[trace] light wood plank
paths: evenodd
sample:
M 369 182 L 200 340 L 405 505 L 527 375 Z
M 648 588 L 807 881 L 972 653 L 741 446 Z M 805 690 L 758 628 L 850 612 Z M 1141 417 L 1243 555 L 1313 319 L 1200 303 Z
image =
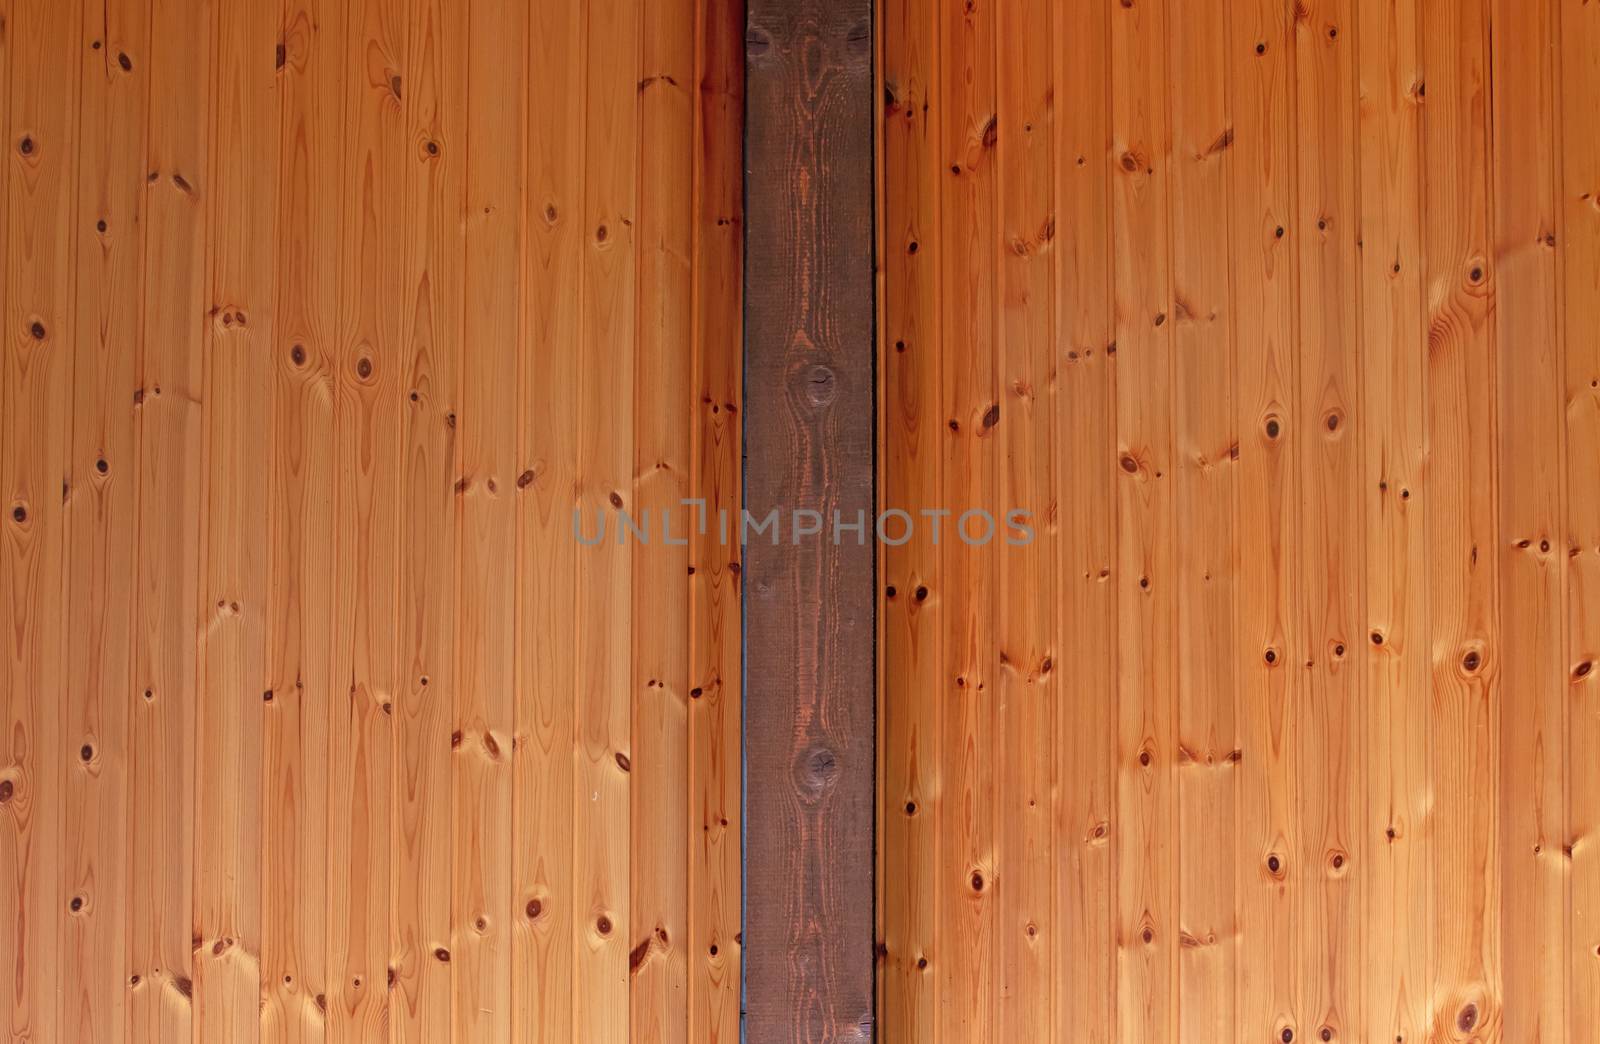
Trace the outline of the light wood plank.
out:
M 514 889 L 521 916 L 513 941 L 514 1036 L 518 1041 L 558 1043 L 573 1037 L 573 852 L 581 817 L 574 819 L 574 715 L 576 708 L 576 557 L 581 550 L 571 533 L 579 433 L 577 403 L 583 261 L 584 108 L 573 103 L 585 84 L 584 6 L 580 1 L 535 5 L 529 36 L 526 217 L 523 387 L 518 514 L 519 535 L 517 732 Z
M 1363 947 L 1365 1018 L 1351 1028 L 1373 1040 L 1422 1040 L 1428 1017 L 1431 836 L 1426 824 L 1431 800 L 1429 784 L 1430 714 L 1425 503 L 1426 459 L 1425 376 L 1427 348 L 1423 303 L 1421 220 L 1421 120 L 1423 89 L 1418 0 L 1360 0 L 1357 9 L 1359 217 L 1363 430 L 1362 494 L 1366 540 L 1365 605 L 1367 627 L 1384 638 L 1380 646 L 1357 634 L 1346 647 L 1366 646 L 1365 761 L 1367 803 L 1358 838 L 1366 853 L 1365 919 L 1371 930 Z
M 1057 88 L 1052 127 L 1058 145 L 1055 170 L 1058 249 L 1055 276 L 1058 442 L 1054 494 L 1057 528 L 1046 539 L 1058 539 L 1058 666 L 1062 676 L 1055 730 L 1059 761 L 1055 817 L 1058 944 L 1052 1029 L 1056 1037 L 1106 1044 L 1116 1038 L 1118 960 L 1115 867 L 1121 825 L 1116 813 L 1117 655 L 1115 635 L 1119 586 L 1113 581 L 1117 527 L 1116 369 L 1112 189 L 1110 5 L 1068 4 L 1052 24 L 1052 48 Z
M 1369 855 L 1360 843 L 1356 819 L 1365 807 L 1365 782 L 1360 773 L 1364 717 L 1362 592 L 1364 552 L 1360 489 L 1362 432 L 1357 255 L 1359 232 L 1355 178 L 1356 30 L 1352 0 L 1334 0 L 1298 17 L 1295 24 L 1296 211 L 1292 222 L 1298 296 L 1298 424 L 1290 430 L 1300 471 L 1301 525 L 1294 566 L 1300 573 L 1301 640 L 1289 668 L 1302 671 L 1303 684 L 1291 712 L 1299 719 L 1296 792 L 1301 831 L 1296 849 L 1286 855 L 1284 872 L 1305 882 L 1299 901 L 1298 1032 L 1319 1039 L 1325 1029 L 1340 1037 L 1363 1022 L 1361 956 L 1365 944 L 1360 867 Z
M 1477 1032 L 1493 1036 L 1501 1024 L 1500 865 L 1497 816 L 1500 757 L 1498 718 L 1499 607 L 1495 480 L 1489 465 L 1495 454 L 1495 364 L 1492 341 L 1489 218 L 1487 5 L 1478 1 L 1424 0 L 1422 34 L 1427 87 L 1424 120 L 1425 273 L 1429 323 L 1428 388 L 1429 457 L 1427 501 L 1433 709 L 1432 784 L 1434 982 L 1430 1002 L 1430 1039 Z
M 705 501 L 707 526 L 695 527 L 690 546 L 690 814 L 688 982 L 689 1041 L 732 1044 L 740 1035 L 742 892 L 741 624 L 739 548 L 734 537 L 724 535 L 723 518 L 736 525 L 741 508 L 741 439 L 744 224 L 742 169 L 727 159 L 742 153 L 744 100 L 743 4 L 737 0 L 698 0 L 695 82 L 700 91 L 695 119 L 692 283 L 694 316 L 690 497 Z
M 1600 147 L 1586 99 L 1600 89 L 1600 6 L 1578 0 L 1559 0 L 1556 17 L 1556 49 L 1559 163 L 1557 201 L 1558 322 L 1564 366 L 1566 552 L 1568 556 L 1566 638 L 1568 693 L 1568 819 L 1566 843 L 1571 845 L 1570 874 L 1571 894 L 1567 949 L 1570 992 L 1567 1032 L 1575 1042 L 1600 1022 L 1600 669 L 1600 533 L 1600 373 L 1600 339 L 1592 335 L 1600 318 Z
M 67 587 L 71 610 L 69 629 L 80 652 L 68 658 L 67 745 L 79 745 L 81 770 L 69 772 L 64 835 L 70 918 L 64 935 L 63 1030 L 71 1038 L 118 1044 L 126 1039 L 128 1000 L 127 944 L 129 897 L 128 782 L 138 514 L 138 447 L 132 400 L 138 381 L 145 216 L 141 191 L 149 92 L 149 0 L 109 3 L 84 3 L 79 51 L 80 90 L 76 244 L 77 253 L 72 444 Z
M 1300 644 L 1301 626 L 1296 612 L 1299 570 L 1293 561 L 1299 534 L 1300 507 L 1293 432 L 1297 431 L 1294 247 L 1291 226 L 1294 209 L 1291 28 L 1284 5 L 1269 0 L 1233 0 L 1227 53 L 1233 116 L 1230 265 L 1235 305 L 1236 394 L 1239 440 L 1237 581 L 1238 715 L 1241 743 L 1237 870 L 1240 939 L 1236 990 L 1240 1040 L 1277 1039 L 1300 1024 L 1294 982 L 1299 875 L 1284 874 L 1284 861 L 1299 844 L 1291 782 L 1297 773 L 1296 717 L 1288 712 L 1297 700 L 1302 678 L 1289 659 Z
M 1170 23 L 1171 227 L 1175 477 L 1172 503 L 1182 527 L 1175 531 L 1176 657 L 1183 665 L 1176 678 L 1176 813 L 1180 823 L 1177 908 L 1178 956 L 1177 1002 L 1181 1007 L 1180 1040 L 1225 1041 L 1236 1033 L 1234 986 L 1237 954 L 1235 856 L 1240 742 L 1235 720 L 1236 658 L 1234 582 L 1235 508 L 1239 450 L 1234 402 L 1233 327 L 1230 272 L 1215 256 L 1230 249 L 1233 126 L 1225 72 L 1226 6 L 1219 0 L 1200 0 L 1173 5 Z
M 574 841 L 573 871 L 574 1023 L 599 1044 L 619 1044 L 629 1038 L 628 933 L 632 921 L 629 890 L 632 630 L 620 626 L 633 604 L 630 548 L 623 545 L 623 513 L 639 516 L 634 467 L 638 268 L 636 249 L 640 174 L 631 147 L 640 134 L 638 77 L 642 44 L 639 6 L 617 0 L 589 3 L 585 30 L 586 182 L 580 218 L 585 239 L 580 347 L 578 468 L 575 486 L 584 526 L 609 524 L 599 546 L 579 548 L 577 570 L 578 669 L 573 822 L 587 824 Z
M 1118 374 L 1116 387 L 1118 532 L 1113 582 L 1117 585 L 1118 771 L 1117 815 L 1122 827 L 1117 855 L 1118 1040 L 1177 1039 L 1179 924 L 1177 918 L 1179 845 L 1175 770 L 1178 757 L 1174 689 L 1175 610 L 1179 587 L 1174 534 L 1173 305 L 1170 258 L 1169 185 L 1172 138 L 1168 111 L 1169 4 L 1156 3 L 1114 8 L 1111 17 L 1112 120 L 1114 179 L 1116 341 Z
M 996 864 L 1003 883 L 996 901 L 998 1011 L 994 1026 L 999 1039 L 1047 1040 L 1058 973 L 1053 954 L 1059 923 L 1051 881 L 1052 797 L 1056 784 L 1054 712 L 1059 703 L 1061 675 L 1055 670 L 1055 504 L 1052 494 L 1057 366 L 1052 301 L 1055 285 L 1054 149 L 1050 119 L 1054 95 L 1051 6 L 1031 0 L 1004 0 L 996 6 L 998 133 L 995 149 L 997 353 L 996 497 L 987 507 L 995 521 L 989 543 L 995 570 L 996 634 L 1001 657 L 996 682 Z
M 135 655 L 135 705 L 130 763 L 130 819 L 129 1040 L 136 1041 L 188 1040 L 192 1033 L 195 795 L 196 638 L 201 617 L 200 526 L 202 517 L 203 343 L 207 288 L 205 262 L 211 91 L 194 91 L 194 84 L 211 84 L 215 39 L 213 10 L 159 0 L 152 5 L 149 126 L 145 160 L 145 280 L 140 385 L 133 398 L 140 448 L 138 621 L 142 631 Z
M 510 1040 L 513 907 L 512 809 L 515 655 L 515 498 L 518 463 L 520 273 L 523 163 L 521 101 L 524 96 L 528 20 L 522 4 L 498 0 L 471 9 L 468 33 L 466 208 L 465 300 L 460 412 L 459 544 L 454 751 L 452 970 L 453 974 L 453 1040 L 492 1043 Z
M 78 93 L 74 48 L 82 44 L 79 6 L 29 0 L 10 5 L 6 13 L 8 121 L 4 274 L 3 392 L 0 396 L 0 486 L 7 516 L 0 558 L 0 672 L 0 721 L 6 738 L 0 776 L 4 815 L 0 819 L 0 1002 L 12 1039 L 55 1039 L 64 1034 L 59 990 L 67 964 L 64 949 L 70 868 L 60 840 L 68 804 L 68 772 L 85 772 L 83 759 L 69 765 L 64 737 L 68 680 L 66 623 L 72 599 L 66 587 L 74 388 Z
M 200 1040 L 256 1041 L 260 1034 L 262 912 L 263 692 L 266 677 L 270 571 L 258 548 L 266 541 L 269 519 L 267 481 L 273 400 L 261 391 L 271 384 L 279 124 L 273 56 L 257 44 L 277 27 L 271 12 L 239 0 L 218 4 L 210 160 L 207 176 L 207 277 L 204 340 L 204 516 L 201 533 L 203 561 L 196 726 L 195 959 L 195 1035 Z
M 464 229 L 466 170 L 466 28 L 446 0 L 413 0 L 407 11 L 405 193 L 400 378 L 405 395 L 401 424 L 398 672 L 394 723 L 392 833 L 390 1038 L 398 1044 L 428 1044 L 449 1039 L 453 1011 L 451 967 L 442 959 L 451 938 L 452 808 L 450 739 L 457 672 L 455 662 L 457 410 L 464 348 Z

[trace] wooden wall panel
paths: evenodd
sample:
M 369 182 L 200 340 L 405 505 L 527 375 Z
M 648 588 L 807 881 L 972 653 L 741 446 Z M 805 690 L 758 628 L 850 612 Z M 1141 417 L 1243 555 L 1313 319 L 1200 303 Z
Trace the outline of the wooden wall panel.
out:
M 1595 80 L 1593 4 L 1444 0 L 983 2 L 894 1 L 881 6 L 880 489 L 909 513 L 979 498 L 990 511 L 1051 504 L 1033 546 L 939 546 L 930 591 L 944 644 L 930 642 L 903 590 L 923 568 L 916 544 L 884 549 L 881 705 L 883 1037 L 891 1041 L 1027 1038 L 1105 1041 L 1567 1041 L 1592 1036 L 1597 892 L 1592 575 L 1596 412 L 1591 303 L 1600 291 L 1592 138 L 1577 115 Z M 993 456 L 948 450 L 929 467 L 924 403 L 943 403 L 952 447 L 970 430 L 962 408 L 994 376 Z M 1026 238 L 1041 132 L 1054 141 L 1048 241 Z M 1027 702 L 1029 620 L 1055 621 L 1044 707 Z M 939 678 L 963 678 L 997 654 L 999 688 L 925 705 Z M 1045 45 L 1055 93 L 1041 122 L 1026 103 Z M 1036 832 L 1029 812 L 1041 780 L 1055 781 L 1050 829 Z M 1058 419 L 1040 429 L 1026 389 L 1040 373 Z M 1048 959 L 1027 944 L 1032 929 L 1059 941 Z M 986 166 L 972 167 L 972 127 L 983 128 Z M 1038 331 L 1049 330 L 1049 357 L 1033 358 Z M 1055 895 L 1038 902 L 1041 865 Z
M 0 614 L 6 635 L 0 655 L 0 1019 L 16 1041 L 736 1041 L 742 956 L 740 552 L 715 520 L 740 511 L 743 5 L 723 0 L 608 0 L 607 4 L 432 0 L 122 0 L 58 3 L 0 4 L 4 365 L 0 369 Z M 572 517 L 578 508 L 609 523 L 602 546 L 580 544 Z

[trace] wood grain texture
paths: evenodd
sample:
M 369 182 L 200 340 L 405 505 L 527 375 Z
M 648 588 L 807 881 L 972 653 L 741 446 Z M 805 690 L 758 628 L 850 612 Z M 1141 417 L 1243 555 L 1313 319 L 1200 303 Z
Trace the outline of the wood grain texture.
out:
M 743 6 L 726 0 L 608 0 L 607 4 L 432 0 L 21 0 L 0 5 L 0 316 L 0 622 L 0 1025 L 14 1042 L 731 1041 L 738 1039 L 741 907 L 739 551 L 717 528 L 693 531 L 684 501 L 704 500 L 713 519 L 740 509 Z M 571 523 L 579 505 L 613 516 L 605 547 L 582 546 Z M 651 539 L 616 540 L 621 512 L 646 509 Z
M 873 507 L 872 362 L 872 10 L 868 3 L 805 4 L 752 0 L 747 22 L 747 288 L 744 416 L 746 510 L 759 521 L 775 510 L 784 533 L 747 539 L 739 581 L 744 589 L 746 806 L 744 1035 L 759 1042 L 873 1040 L 873 552 L 867 543 Z M 793 528 L 810 528 L 802 510 L 818 512 L 820 534 L 795 538 Z M 864 529 L 832 540 L 834 517 Z
M 883 548 L 880 605 L 882 1038 L 893 1041 L 984 1039 L 1423 1042 L 1575 1041 L 1591 1035 L 1600 965 L 1596 871 L 1594 515 L 1597 365 L 1589 334 L 1600 284 L 1599 159 L 1581 112 L 1597 81 L 1595 5 L 1574 0 L 1122 0 L 1087 3 L 893 1 L 882 6 L 879 213 L 882 504 L 915 514 L 978 497 L 990 511 L 1048 503 L 1036 548 L 939 546 L 928 581 L 917 544 Z M 1045 744 L 1019 701 L 1033 615 L 1054 622 Z M 1025 237 L 1036 133 L 1053 139 L 1048 243 Z M 970 402 L 993 381 L 996 454 L 969 451 Z M 1042 372 L 1058 419 L 1038 442 L 1024 387 Z M 1040 47 L 1047 48 L 1054 90 L 1041 121 L 1026 104 Z M 926 462 L 923 402 L 943 405 L 940 467 Z M 999 689 L 982 701 L 958 686 L 998 656 Z M 1055 780 L 1049 830 L 1030 828 L 1041 779 Z M 1030 926 L 1060 939 L 1048 962 L 1025 943 Z M 1049 329 L 1050 357 L 1024 370 L 1039 329 Z M 1049 868 L 1053 907 L 1038 905 L 1038 864 Z

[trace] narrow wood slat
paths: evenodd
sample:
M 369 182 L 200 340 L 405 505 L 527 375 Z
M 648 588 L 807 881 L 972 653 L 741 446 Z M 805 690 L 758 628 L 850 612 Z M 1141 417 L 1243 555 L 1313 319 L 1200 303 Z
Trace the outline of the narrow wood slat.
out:
M 261 390 L 270 385 L 275 279 L 279 118 L 273 59 L 257 42 L 275 29 L 275 19 L 257 5 L 229 1 L 217 7 L 209 168 L 203 178 L 207 216 L 203 407 L 204 509 L 200 548 L 203 560 L 196 723 L 194 974 L 195 1036 L 201 1040 L 256 1041 L 260 1035 L 262 887 L 263 700 L 270 601 L 268 560 L 259 554 L 269 525 L 268 460 L 273 403 Z
M 405 8 L 398 0 L 362 0 L 347 5 L 343 62 L 346 78 L 342 110 L 345 134 L 339 166 L 338 308 L 332 391 L 335 434 L 333 568 L 335 634 L 328 692 L 327 1035 L 333 1041 L 370 1041 L 387 1037 L 389 1022 L 390 803 L 394 705 L 397 692 L 402 365 L 399 300 L 404 282 L 401 221 L 404 210 L 404 165 L 410 157 L 404 105 L 407 64 Z
M 1054 498 L 1057 527 L 1041 526 L 1041 538 L 1058 540 L 1057 670 L 1062 671 L 1055 728 L 1059 762 L 1055 812 L 1057 969 L 1062 978 L 1055 991 L 1052 1031 L 1056 1038 L 1103 1044 L 1116 1039 L 1118 945 L 1115 864 L 1122 828 L 1116 812 L 1117 657 L 1115 635 L 1119 586 L 1113 580 L 1117 526 L 1116 380 L 1112 184 L 1110 5 L 1069 4 L 1059 8 L 1051 30 L 1056 86 L 1055 104 L 1057 240 L 1055 303 L 1058 430 Z M 1075 118 L 1064 118 L 1065 99 L 1074 99 Z
M 1499 1025 L 1502 1000 L 1499 918 L 1500 862 L 1496 816 L 1500 759 L 1498 716 L 1500 647 L 1495 482 L 1490 465 L 1495 455 L 1495 366 L 1492 342 L 1488 140 L 1488 46 L 1485 3 L 1424 0 L 1422 34 L 1426 83 L 1424 119 L 1424 239 L 1428 324 L 1428 469 L 1424 491 L 1428 531 L 1433 739 L 1430 768 L 1434 798 L 1429 825 L 1433 838 L 1433 966 L 1429 1035 L 1435 1039 L 1480 1030 L 1493 1035 Z
M 1236 723 L 1235 508 L 1239 452 L 1234 394 L 1233 313 L 1230 271 L 1215 258 L 1231 249 L 1231 179 L 1235 133 L 1226 73 L 1227 7 L 1221 0 L 1196 0 L 1171 7 L 1168 96 L 1171 119 L 1171 243 L 1174 461 L 1173 508 L 1182 527 L 1175 530 L 1176 659 L 1184 666 L 1176 674 L 1175 779 L 1179 837 L 1177 866 L 1178 1004 L 1181 1008 L 1180 1040 L 1225 1041 L 1235 1034 L 1236 910 L 1235 838 L 1237 830 L 1240 741 Z
M 1298 845 L 1291 781 L 1297 772 L 1296 716 L 1286 712 L 1297 701 L 1301 679 L 1289 659 L 1300 643 L 1301 623 L 1296 612 L 1299 570 L 1292 560 L 1299 536 L 1299 489 L 1292 432 L 1297 430 L 1294 245 L 1289 233 L 1294 211 L 1291 26 L 1284 6 L 1271 0 L 1233 0 L 1226 57 L 1233 114 L 1230 263 L 1235 321 L 1237 431 L 1239 444 L 1236 638 L 1239 688 L 1237 710 L 1241 741 L 1238 837 L 1236 871 L 1240 939 L 1236 990 L 1240 1040 L 1279 1038 L 1300 1024 L 1294 976 L 1298 953 L 1295 916 L 1301 876 L 1282 873 L 1283 861 Z
M 1297 297 L 1298 418 L 1288 432 L 1300 473 L 1301 520 L 1293 567 L 1299 571 L 1300 644 L 1292 649 L 1287 669 L 1301 671 L 1302 683 L 1290 712 L 1298 718 L 1297 785 L 1298 845 L 1284 855 L 1284 872 L 1301 879 L 1297 1033 L 1319 1038 L 1324 1029 L 1341 1036 L 1363 1021 L 1361 954 L 1367 943 L 1358 866 L 1367 860 L 1358 823 L 1366 804 L 1362 765 L 1363 675 L 1363 519 L 1359 486 L 1363 432 L 1357 261 L 1359 230 L 1355 176 L 1355 60 L 1358 33 L 1351 0 L 1336 0 L 1295 22 L 1296 205 L 1289 234 L 1295 249 Z
M 1364 1015 L 1350 1030 L 1375 1040 L 1422 1040 L 1429 1019 L 1431 837 L 1428 828 L 1430 738 L 1428 580 L 1424 486 L 1426 462 L 1426 326 L 1423 313 L 1421 120 L 1424 94 L 1418 1 L 1361 0 L 1356 7 L 1358 115 L 1359 279 L 1363 424 L 1361 480 L 1366 542 L 1365 608 L 1367 629 L 1384 637 L 1381 646 L 1356 633 L 1345 645 L 1366 647 L 1365 758 L 1367 797 L 1361 838 L 1367 850 L 1353 872 L 1365 874 Z
M 512 887 L 516 536 L 514 502 L 518 464 L 520 280 L 523 163 L 521 101 L 525 94 L 527 15 L 523 5 L 501 0 L 473 7 L 469 17 L 466 128 L 466 213 L 461 391 L 457 423 L 460 445 L 458 493 L 459 542 L 453 794 L 452 942 L 446 957 L 452 964 L 453 1041 L 499 1042 L 511 1039 L 513 895 Z
M 68 501 L 67 588 L 77 654 L 68 658 L 66 741 L 91 750 L 83 771 L 68 773 L 64 834 L 66 882 L 82 902 L 63 939 L 63 1032 L 70 1038 L 118 1044 L 127 1038 L 127 951 L 129 898 L 128 803 L 138 505 L 138 446 L 132 402 L 138 379 L 145 218 L 141 191 L 149 94 L 150 8 L 148 1 L 84 4 L 79 60 L 80 88 L 76 247 L 71 480 L 78 494 Z
M 705 501 L 706 527 L 690 535 L 689 769 L 688 974 L 688 1039 L 697 1044 L 732 1044 L 739 1039 L 742 950 L 742 840 L 740 563 L 737 545 L 723 535 L 722 520 L 737 521 L 741 507 L 742 297 L 744 237 L 742 165 L 729 160 L 742 155 L 744 99 L 743 4 L 737 0 L 698 0 L 695 83 L 700 86 L 695 121 L 692 273 L 693 337 L 690 497 Z
M 453 820 L 450 740 L 457 673 L 454 644 L 457 564 L 457 416 L 464 351 L 464 227 L 466 171 L 466 28 L 446 0 L 414 0 L 407 9 L 404 146 L 404 257 L 397 378 L 404 393 L 400 423 L 398 633 L 391 799 L 391 953 L 390 1038 L 397 1044 L 426 1044 L 450 1039 L 453 1008 L 451 966 L 438 958 L 451 945 Z
M 996 640 L 995 556 L 991 548 L 970 548 L 955 531 L 965 511 L 988 508 L 997 497 L 998 454 L 995 427 L 1001 416 L 997 373 L 996 226 L 997 62 L 996 5 L 938 5 L 938 74 L 943 104 L 930 112 L 939 132 L 941 167 L 937 256 L 941 318 L 939 401 L 947 427 L 941 452 L 943 502 L 926 506 L 950 515 L 925 519 L 941 525 L 938 587 L 929 590 L 944 611 L 943 671 L 938 681 L 941 743 L 948 756 L 948 773 L 938 807 L 941 848 L 940 945 L 952 958 L 940 963 L 937 983 L 945 1038 L 983 1044 L 997 1039 L 997 809 L 996 708 L 1000 682 Z
M 903 884 L 886 890 L 880 912 L 887 963 L 878 969 L 882 992 L 878 1015 L 888 1033 L 931 1042 L 939 1040 L 939 998 L 947 964 L 957 969 L 970 956 L 942 945 L 940 915 L 946 895 L 954 896 L 942 873 L 941 851 L 948 766 L 940 736 L 940 702 L 916 695 L 944 691 L 944 600 L 924 593 L 942 588 L 939 550 L 918 507 L 941 505 L 942 442 L 948 435 L 941 409 L 940 188 L 944 176 L 939 127 L 929 108 L 940 92 L 936 6 L 915 0 L 894 0 L 881 6 L 884 124 L 881 139 L 884 193 L 880 207 L 879 265 L 885 272 L 880 318 L 883 346 L 879 370 L 882 445 L 879 512 L 902 512 L 885 520 L 888 541 L 881 546 L 880 661 L 883 666 L 883 710 L 878 727 L 885 746 L 881 765 L 883 881 Z
M 1173 315 L 1169 223 L 1171 143 L 1167 92 L 1171 10 L 1165 3 L 1114 8 L 1111 17 L 1112 118 L 1115 234 L 1117 379 L 1116 392 L 1118 535 L 1113 580 L 1117 587 L 1117 817 L 1121 824 L 1117 854 L 1118 1040 L 1176 1039 L 1178 1031 L 1178 867 L 1180 856 L 1176 797 L 1175 612 L 1179 588 L 1174 528 Z
M 630 619 L 633 600 L 631 549 L 623 545 L 623 512 L 640 517 L 634 473 L 638 266 L 639 172 L 632 147 L 640 132 L 638 74 L 642 46 L 639 6 L 617 0 L 589 4 L 585 37 L 585 188 L 579 218 L 585 239 L 577 395 L 579 426 L 576 492 L 585 525 L 610 523 L 599 546 L 580 548 L 577 570 L 578 669 L 573 822 L 586 824 L 574 838 L 573 873 L 574 1026 L 599 1044 L 620 1044 L 629 1039 L 628 963 L 631 916 L 629 878 L 632 630 L 619 622 Z
M 1556 203 L 1560 350 L 1564 358 L 1563 413 L 1565 420 L 1565 551 L 1568 556 L 1566 638 L 1568 721 L 1568 820 L 1565 843 L 1571 845 L 1571 897 L 1566 948 L 1571 993 L 1566 1032 L 1576 1042 L 1600 1022 L 1600 669 L 1600 533 L 1600 487 L 1594 479 L 1600 459 L 1600 341 L 1591 334 L 1600 318 L 1600 210 L 1596 206 L 1600 176 L 1600 136 L 1594 135 L 1592 111 L 1583 101 L 1600 89 L 1600 6 L 1578 0 L 1559 0 L 1555 17 L 1559 159 Z
M 76 246 L 79 88 L 73 50 L 80 42 L 82 13 L 77 5 L 31 1 L 10 5 L 6 13 L 8 127 L 5 229 L 3 377 L 0 394 L 0 495 L 5 502 L 4 547 L 0 554 L 0 628 L 6 639 L 0 658 L 0 721 L 7 737 L 0 765 L 0 789 L 5 796 L 0 834 L 0 1004 L 13 1039 L 55 1039 L 63 1035 L 60 988 L 67 965 L 65 925 L 71 869 L 60 842 L 68 804 L 68 773 L 90 771 L 95 758 L 68 763 L 63 698 L 68 686 L 67 620 L 72 599 L 66 586 L 74 396 Z
M 518 491 L 518 628 L 513 888 L 518 926 L 513 935 L 513 1036 L 517 1041 L 556 1044 L 573 1038 L 574 843 L 584 821 L 574 798 L 577 685 L 576 567 L 580 552 L 572 531 L 580 419 L 577 398 L 582 339 L 583 248 L 586 232 L 583 211 L 585 108 L 577 103 L 585 81 L 585 5 L 580 1 L 534 5 L 530 15 L 527 95 L 523 339 Z
M 1546 0 L 1490 3 L 1492 100 L 1490 108 L 1493 223 L 1491 231 L 1498 402 L 1499 579 L 1502 608 L 1499 719 L 1502 767 L 1499 783 L 1499 835 L 1490 841 L 1502 851 L 1500 916 L 1505 1000 L 1502 1025 L 1505 1039 L 1561 1043 L 1569 1039 L 1566 943 L 1568 908 L 1566 614 L 1566 542 L 1562 508 L 1564 428 L 1561 411 L 1565 381 L 1556 316 L 1556 129 L 1553 91 L 1554 5 Z
M 145 160 L 145 281 L 139 387 L 133 398 L 140 448 L 138 619 L 141 635 L 135 654 L 135 693 L 130 762 L 129 1040 L 138 1041 L 188 1040 L 192 1033 L 195 804 L 196 637 L 201 617 L 200 530 L 202 515 L 203 343 L 207 285 L 205 263 L 211 90 L 195 91 L 194 84 L 211 84 L 215 41 L 212 11 L 198 18 L 185 5 L 162 1 L 152 5 L 149 126 Z
M 329 726 L 336 618 L 334 573 L 336 436 L 333 390 L 337 385 L 338 251 L 327 246 L 339 237 L 346 5 L 328 0 L 298 0 L 284 10 L 276 83 L 280 99 L 276 310 L 273 346 L 269 556 L 272 592 L 263 732 L 263 909 L 261 1034 L 264 1042 L 320 1042 L 326 1038 L 328 906 Z
M 629 1030 L 630 1040 L 671 1044 L 687 1041 L 689 1022 L 681 1005 L 687 983 L 688 860 L 690 843 L 688 717 L 690 619 L 687 539 L 692 513 L 681 504 L 689 492 L 689 408 L 693 373 L 691 276 L 694 125 L 695 22 L 683 0 L 640 0 L 640 41 L 636 82 L 638 105 L 636 256 L 638 287 L 633 382 L 633 494 L 630 504 L 649 534 L 650 543 L 632 542 L 631 740 L 628 868 Z
M 1053 19 L 1049 5 L 1019 0 L 996 4 L 997 138 L 994 150 L 997 341 L 995 368 L 999 414 L 995 427 L 996 496 L 984 505 L 994 522 L 986 538 L 981 516 L 967 526 L 986 541 L 995 572 L 996 638 L 1001 657 L 994 683 L 996 748 L 995 864 L 1003 884 L 996 896 L 997 1002 L 994 1031 L 998 1039 L 1044 1040 L 1050 1035 L 1052 997 L 1059 973 L 1052 950 L 1060 927 L 1051 880 L 1053 822 L 1051 797 L 1057 785 L 1054 720 L 1062 675 L 1055 670 L 1056 562 L 1052 536 L 1056 357 L 1053 308 L 1056 217 L 1054 210 L 1054 151 L 1050 120 L 1055 88 L 1050 42 Z

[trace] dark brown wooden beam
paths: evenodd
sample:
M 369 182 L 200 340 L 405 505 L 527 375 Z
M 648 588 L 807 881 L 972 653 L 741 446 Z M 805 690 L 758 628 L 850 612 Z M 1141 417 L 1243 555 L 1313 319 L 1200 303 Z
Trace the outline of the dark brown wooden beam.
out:
M 873 493 L 874 415 L 872 0 L 749 0 L 747 21 L 745 507 L 758 522 L 776 510 L 780 533 L 747 534 L 744 551 L 745 747 L 746 772 L 744 969 L 745 1039 L 755 1044 L 872 1040 L 874 995 L 873 910 L 875 709 Z M 843 531 L 835 542 L 834 512 L 847 524 L 865 517 L 865 532 Z M 815 521 L 805 510 L 820 514 L 821 533 L 795 536 Z

